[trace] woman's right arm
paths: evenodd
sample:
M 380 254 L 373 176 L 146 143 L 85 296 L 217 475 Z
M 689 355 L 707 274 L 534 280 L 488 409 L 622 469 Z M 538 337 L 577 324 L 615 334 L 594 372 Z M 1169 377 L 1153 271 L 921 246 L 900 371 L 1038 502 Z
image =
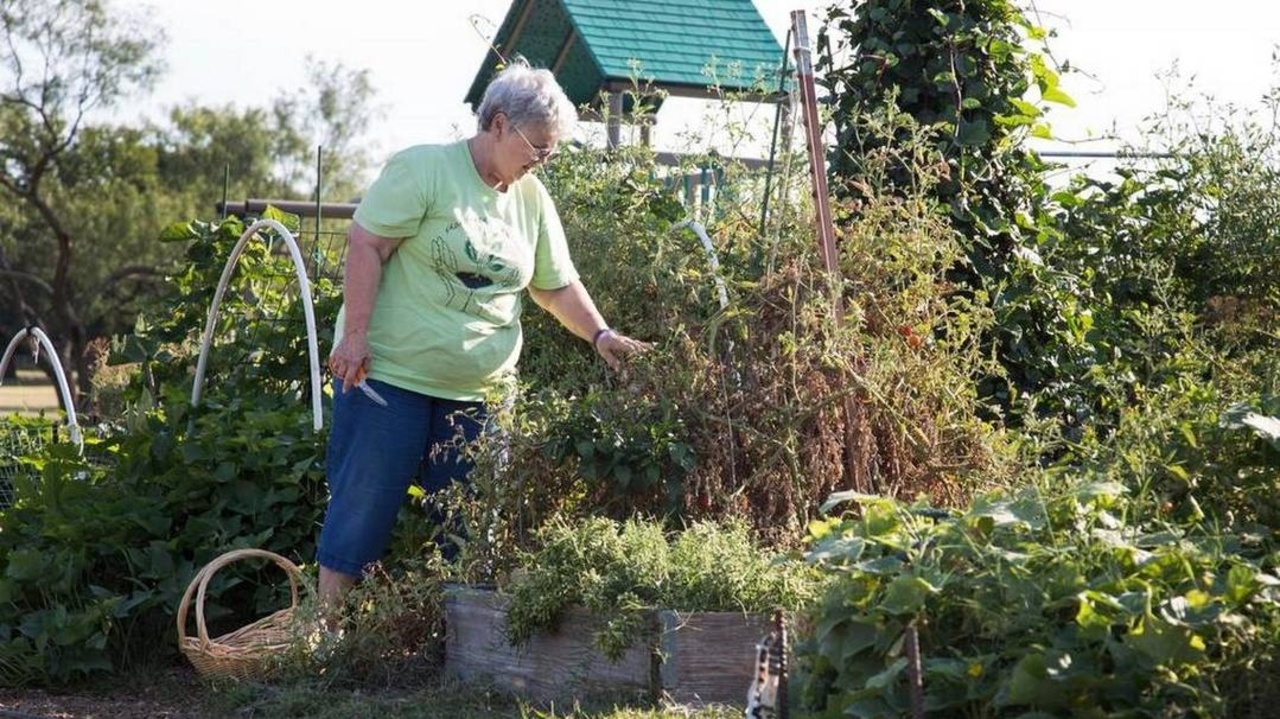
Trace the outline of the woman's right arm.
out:
M 387 238 L 369 232 L 353 221 L 348 236 L 348 246 L 344 269 L 344 335 L 337 340 L 328 364 L 335 377 L 342 379 L 345 390 L 357 384 L 368 369 L 371 361 L 371 349 L 368 342 L 367 331 L 382 273 L 382 266 L 398 248 L 403 238 Z

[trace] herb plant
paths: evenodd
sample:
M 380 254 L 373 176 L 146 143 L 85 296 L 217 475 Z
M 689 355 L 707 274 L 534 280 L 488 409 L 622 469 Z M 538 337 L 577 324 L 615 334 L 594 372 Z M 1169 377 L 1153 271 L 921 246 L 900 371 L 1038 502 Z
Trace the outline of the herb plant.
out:
M 598 517 L 575 522 L 561 518 L 549 522 L 538 533 L 540 548 L 525 555 L 524 570 L 511 584 L 506 632 L 514 645 L 528 640 L 535 632 L 554 628 L 568 606 L 579 605 L 596 614 L 602 621 L 593 638 L 605 657 L 616 660 L 643 635 L 649 609 L 662 608 L 689 611 L 724 611 L 761 612 L 779 608 L 797 610 L 816 590 L 811 571 L 799 560 L 776 557 L 754 544 L 745 525 L 702 522 L 669 536 L 658 523 L 636 519 L 620 522 Z

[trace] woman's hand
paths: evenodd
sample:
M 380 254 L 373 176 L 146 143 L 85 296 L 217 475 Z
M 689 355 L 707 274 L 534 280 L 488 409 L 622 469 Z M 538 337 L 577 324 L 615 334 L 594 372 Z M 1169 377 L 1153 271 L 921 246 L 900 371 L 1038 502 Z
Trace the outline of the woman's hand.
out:
M 628 355 L 649 351 L 654 346 L 649 343 L 639 341 L 611 330 L 603 330 L 595 341 L 595 348 L 612 370 L 619 370 Z
M 367 373 L 372 360 L 372 352 L 365 333 L 351 333 L 343 337 L 338 343 L 329 357 L 328 366 L 334 377 L 342 380 L 344 393 L 359 383 Z
M 528 291 L 537 304 L 548 311 L 559 320 L 561 324 L 578 336 L 590 342 L 612 370 L 621 369 L 627 356 L 652 349 L 652 345 L 623 335 L 609 329 L 580 280 L 576 280 L 566 286 L 553 290 L 541 290 L 531 287 Z

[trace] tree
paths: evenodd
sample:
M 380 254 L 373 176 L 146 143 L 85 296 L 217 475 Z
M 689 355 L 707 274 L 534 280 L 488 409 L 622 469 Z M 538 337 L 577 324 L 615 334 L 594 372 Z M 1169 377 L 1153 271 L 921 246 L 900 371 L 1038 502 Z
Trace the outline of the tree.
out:
M 308 141 L 296 127 L 291 116 L 261 108 L 238 108 L 232 105 L 213 107 L 190 104 L 170 109 L 167 128 L 156 128 L 154 141 L 159 149 L 157 171 L 170 188 L 180 188 L 199 202 L 205 213 L 212 209 L 214 200 L 222 197 L 224 180 L 229 182 L 227 192 L 234 197 L 265 197 L 291 199 L 305 197 L 306 164 L 301 164 L 309 156 Z
M 63 366 L 75 374 L 79 391 L 87 388 L 90 330 L 81 310 L 85 298 L 100 288 L 79 284 L 73 270 L 86 239 L 73 224 L 58 188 L 63 185 L 63 160 L 73 154 L 89 112 L 110 107 L 129 94 L 150 87 L 162 69 L 154 54 L 164 35 L 138 17 L 112 11 L 100 0 L 0 0 L 0 197 L 15 202 L 26 218 L 7 216 L 16 234 L 0 245 L 0 277 L 4 281 L 0 297 L 20 323 L 43 325 L 59 345 Z M 53 239 L 51 272 L 43 277 L 13 262 L 12 255 L 40 235 Z M 134 268 L 126 266 L 109 278 L 111 286 L 135 278 Z
M 310 91 L 302 90 L 277 100 L 273 108 L 280 125 L 288 125 L 286 118 L 298 118 L 297 132 L 299 137 L 311 140 L 303 152 L 310 153 L 317 145 L 324 149 L 325 187 L 311 186 L 308 192 L 310 199 L 331 197 L 346 200 L 364 189 L 364 177 L 370 166 L 369 154 L 362 140 L 373 122 L 382 115 L 382 108 L 375 103 L 376 92 L 370 82 L 367 70 L 352 70 L 338 64 L 307 57 L 307 66 Z M 310 163 L 306 163 L 293 174 L 308 177 L 312 176 Z
M 167 127 L 158 131 L 160 172 L 170 187 L 182 186 L 197 191 L 207 204 L 222 194 L 224 178 L 230 181 L 227 190 L 231 197 L 254 197 L 286 199 L 347 199 L 363 189 L 371 162 L 364 136 L 381 113 L 367 70 L 353 70 L 338 64 L 307 58 L 309 80 L 304 89 L 281 93 L 268 108 L 209 107 L 191 104 L 171 109 Z M 316 178 L 315 148 L 323 148 L 324 177 Z M 325 187 L 315 186 L 322 179 Z
M 377 115 L 367 72 L 311 61 L 308 88 L 279 96 L 270 108 L 205 107 L 193 104 L 173 108 L 165 126 L 120 127 L 88 124 L 88 115 L 148 89 L 161 69 L 154 55 L 163 37 L 155 27 L 111 9 L 101 0 L 0 0 L 0 201 L 0 328 L 5 340 L 23 325 L 40 324 L 59 347 L 63 367 L 74 380 L 76 401 L 91 388 L 94 339 L 131 331 L 137 313 L 184 249 L 155 241 L 162 228 L 172 223 L 212 214 L 215 201 L 228 191 L 242 197 L 315 198 L 313 151 L 318 143 L 327 147 L 324 196 L 347 198 L 360 187 L 370 160 L 360 138 Z
M 1052 136 L 1044 115 L 1050 103 L 1073 106 L 1049 60 L 1046 31 L 1032 24 L 1015 0 L 843 0 L 828 9 L 828 22 L 819 34 L 817 70 L 832 98 L 832 120 L 838 138 L 830 169 L 836 191 L 853 196 L 869 185 L 893 193 L 923 190 L 946 213 L 966 260 L 950 268 L 947 279 L 962 291 L 989 303 L 999 320 L 983 340 L 990 354 L 1000 359 L 1005 375 L 980 378 L 982 394 L 1008 414 L 1015 394 L 1026 394 L 1068 383 L 1092 357 L 1075 336 L 1087 313 L 1067 286 L 1051 297 L 1044 290 L 1046 283 L 1024 260 L 1044 237 L 1058 232 L 1049 208 L 1053 191 L 1043 179 L 1044 164 L 1025 140 Z M 917 135 L 926 138 L 934 154 L 927 159 L 898 153 Z M 1053 406 L 1075 424 L 1080 413 L 1057 401 Z

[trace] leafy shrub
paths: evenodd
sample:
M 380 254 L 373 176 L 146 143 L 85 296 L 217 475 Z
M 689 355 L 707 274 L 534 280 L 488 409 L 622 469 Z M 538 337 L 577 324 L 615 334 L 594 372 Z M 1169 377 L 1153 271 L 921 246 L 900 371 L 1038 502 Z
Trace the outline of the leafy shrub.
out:
M 1210 305 L 1219 303 L 1214 325 L 1247 308 L 1223 306 L 1236 302 L 1252 305 L 1255 321 L 1274 317 L 1274 304 L 1280 292 L 1277 260 L 1280 238 L 1275 229 L 1280 209 L 1275 200 L 1280 177 L 1275 165 L 1280 153 L 1280 129 L 1275 112 L 1280 108 L 1280 92 L 1274 87 L 1262 97 L 1258 108 L 1221 105 L 1209 97 L 1189 98 L 1190 86 L 1172 99 L 1168 111 L 1152 119 L 1143 136 L 1162 145 L 1143 149 L 1162 150 L 1170 156 L 1139 177 L 1144 184 L 1155 185 L 1154 179 L 1165 178 L 1166 184 L 1180 192 L 1172 198 L 1157 194 L 1152 204 L 1171 217 L 1180 219 L 1189 232 L 1166 239 L 1168 252 L 1175 258 L 1174 273 L 1190 302 L 1200 311 L 1215 310 Z
M 1016 213 L 1027 209 L 1026 193 L 1036 182 L 1037 159 L 1020 146 L 1029 135 L 1048 136 L 1049 130 L 1037 101 L 1074 104 L 1058 85 L 1058 74 L 1049 66 L 1045 55 L 1031 50 L 1029 41 L 1044 41 L 1047 32 L 1031 23 L 1016 4 L 1007 0 L 984 0 L 923 5 L 899 0 L 867 0 L 832 4 L 818 36 L 817 76 L 833 98 L 832 119 L 837 138 L 830 164 L 836 190 L 854 194 L 869 178 L 863 159 L 888 147 L 901 146 L 920 128 L 939 151 L 946 170 L 925 186 L 929 193 L 946 206 L 965 242 L 972 243 L 974 267 L 981 276 L 995 276 L 1020 232 L 1016 225 Z M 920 186 L 917 170 L 907 155 L 884 177 L 886 190 L 899 191 Z M 912 123 L 893 122 L 892 128 L 868 127 L 868 120 L 886 114 L 908 116 Z M 1029 97 L 1032 87 L 1037 88 L 1039 97 Z
M 204 392 L 213 399 L 220 390 L 233 398 L 265 393 L 289 395 L 305 402 L 310 396 L 307 329 L 295 269 L 281 237 L 267 228 L 245 245 L 224 293 L 206 366 Z M 190 399 L 191 371 L 198 354 L 209 310 L 228 258 L 247 226 L 232 216 L 218 223 L 195 221 L 173 224 L 162 233 L 160 241 L 186 244 L 186 264 L 170 280 L 166 293 L 154 298 L 154 307 L 133 334 L 126 336 L 112 354 L 111 363 L 140 363 L 135 392 L 125 399 L 140 401 L 143 391 L 154 401 L 167 401 L 161 390 L 185 391 Z M 319 277 L 310 279 L 322 362 L 332 341 L 332 324 L 342 297 L 331 278 Z M 269 207 L 263 218 L 274 219 L 296 232 L 298 219 Z M 311 251 L 321 257 L 336 250 L 315 246 Z
M 1028 219 L 1022 257 L 1012 265 L 993 306 L 1006 338 L 1001 347 L 1008 388 L 991 387 L 991 394 L 1014 399 L 1005 405 L 1022 413 L 1010 418 L 1054 417 L 1076 441 L 1088 433 L 1104 438 L 1116 429 L 1124 408 L 1160 386 L 1176 387 L 1189 377 L 1220 375 L 1226 366 L 1260 366 L 1256 357 L 1277 347 L 1272 326 L 1276 293 L 1275 242 L 1277 176 L 1275 172 L 1277 125 L 1245 119 L 1229 108 L 1195 107 L 1180 98 L 1167 113 L 1152 120 L 1144 135 L 1159 143 L 1138 149 L 1164 156 L 1123 162 L 1112 176 L 1080 176 L 1042 193 Z M 1264 105 L 1274 110 L 1277 100 L 1273 92 Z
M 1264 97 L 1265 112 L 1247 116 L 1232 107 L 1196 107 L 1179 97 L 1170 112 L 1153 120 L 1144 135 L 1160 145 L 1140 148 L 1164 157 L 1122 163 L 1113 176 L 1077 176 L 1064 183 L 1047 183 L 1047 166 L 1023 146 L 1027 136 L 1050 137 L 1045 111 L 1049 103 L 1071 105 L 1046 54 L 1033 48 L 1051 36 L 1006 0 L 925 5 L 892 0 L 834 4 L 819 35 L 817 65 L 833 98 L 832 119 L 838 139 L 831 166 L 833 187 L 855 201 L 887 194 L 923 194 L 947 218 L 963 258 L 953 258 L 948 276 L 995 316 L 982 333 L 984 352 L 999 361 L 1001 370 L 975 376 L 996 420 L 1026 430 L 1049 421 L 1070 442 L 1115 432 L 1124 408 L 1144 392 L 1196 372 L 1212 373 L 1215 353 L 1194 355 L 1183 350 L 1191 337 L 1202 337 L 1226 359 L 1275 346 L 1276 232 L 1277 92 Z M 1049 450 L 1041 460 L 1060 458 Z
M 118 360 L 137 362 L 141 372 L 122 396 L 129 410 L 119 423 L 104 425 L 81 457 L 69 445 L 52 445 L 26 459 L 38 474 L 19 479 L 18 503 L 0 514 L 0 664 L 0 684 L 68 681 L 133 663 L 168 658 L 174 654 L 173 620 L 180 597 L 197 569 L 227 550 L 248 547 L 263 548 L 299 560 L 311 558 L 325 499 L 322 468 L 324 436 L 312 430 L 306 387 L 305 341 L 276 324 L 280 316 L 297 312 L 295 328 L 301 326 L 300 308 L 288 305 L 288 288 L 280 280 L 293 274 L 261 243 L 251 243 L 223 313 L 205 400 L 199 408 L 190 407 L 190 377 L 217 275 L 244 226 L 233 219 L 221 224 L 190 223 L 169 229 L 167 239 L 188 241 L 191 263 L 171 286 L 180 301 L 141 325 L 120 350 Z M 277 574 L 237 568 L 221 571 L 210 585 L 205 608 L 211 632 L 226 631 L 285 603 Z
M 1280 454 L 1269 420 L 1280 413 L 1280 404 L 1273 395 L 1231 391 L 1232 381 L 1221 376 L 1197 382 L 1189 378 L 1148 390 L 1120 412 L 1117 428 L 1109 441 L 1073 445 L 1054 474 L 1083 471 L 1093 477 L 1123 484 L 1145 500 L 1134 507 L 1187 520 L 1204 519 L 1233 531 L 1272 533 L 1280 524 L 1280 503 L 1276 502 L 1280 485 Z M 1126 519 L 1138 522 L 1152 518 L 1139 516 Z
M 1205 525 L 1123 521 L 1137 515 L 1122 486 L 1112 483 L 1076 483 L 1050 493 L 1033 490 L 979 498 L 963 513 L 943 513 L 882 498 L 844 494 L 831 502 L 857 501 L 859 513 L 814 524 L 808 560 L 834 578 L 829 592 L 812 619 L 813 634 L 798 651 L 806 678 L 803 697 L 817 716 L 900 717 L 911 710 L 904 632 L 911 626 L 917 628 L 925 710 L 940 716 L 1136 716 L 1232 716 L 1253 699 L 1224 692 L 1248 671 L 1274 670 L 1280 584 L 1272 557 L 1261 551 L 1246 552 L 1237 537 L 1212 534 Z M 1258 677 L 1254 687 L 1266 687 L 1275 677 Z
M 40 475 L 19 480 L 17 504 L 0 514 L 0 565 L 7 567 L 0 581 L 0 642 L 9 667 L 0 679 L 6 685 L 42 680 L 64 681 L 170 653 L 158 647 L 175 648 L 172 619 L 183 591 L 197 569 L 227 550 L 248 547 L 264 548 L 297 559 L 313 555 L 315 529 L 323 507 L 321 453 L 306 410 L 277 399 L 275 405 L 237 403 L 193 417 L 178 406 L 146 415 L 138 431 L 90 442 L 85 459 L 67 445 L 55 446 L 33 461 Z M 283 605 L 277 575 L 259 579 L 229 570 L 214 577 L 206 604 L 206 615 L 216 631 Z

